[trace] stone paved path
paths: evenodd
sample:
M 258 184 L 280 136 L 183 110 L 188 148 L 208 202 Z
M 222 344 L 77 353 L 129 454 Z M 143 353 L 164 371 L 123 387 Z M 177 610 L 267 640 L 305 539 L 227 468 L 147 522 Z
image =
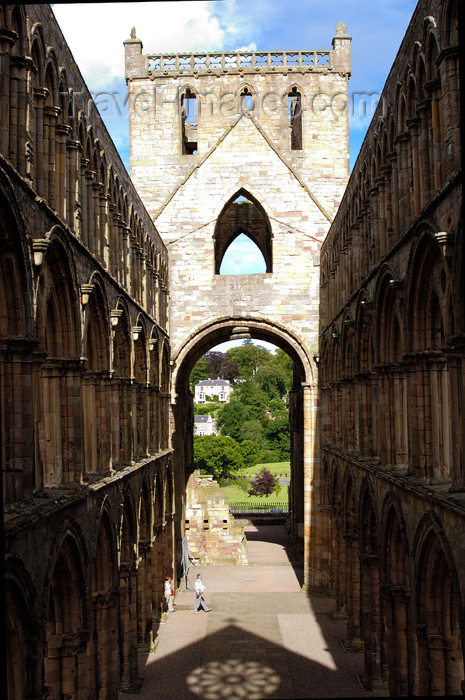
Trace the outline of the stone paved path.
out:
M 210 613 L 193 614 L 194 593 L 181 587 L 175 598 L 176 610 L 159 628 L 155 653 L 139 655 L 140 673 L 145 679 L 139 695 L 123 694 L 120 700 L 221 700 L 256 700 L 272 698 L 318 698 L 386 696 L 387 693 L 364 693 L 357 677 L 363 672 L 363 654 L 344 653 L 339 641 L 345 637 L 346 622 L 332 620 L 333 599 L 319 597 L 308 598 L 301 590 L 302 575 L 297 556 L 283 526 L 247 526 L 249 566 L 205 566 L 191 569 L 189 578 L 193 587 L 196 574 L 200 572 L 207 589 L 205 594 L 207 602 L 213 609 Z

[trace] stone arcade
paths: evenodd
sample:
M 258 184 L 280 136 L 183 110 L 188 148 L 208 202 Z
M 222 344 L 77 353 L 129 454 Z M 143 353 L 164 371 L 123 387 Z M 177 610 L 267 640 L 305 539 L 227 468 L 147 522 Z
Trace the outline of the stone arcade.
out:
M 8 698 L 117 698 L 118 691 L 138 688 L 137 653 L 151 646 L 161 614 L 164 574 L 177 575 L 185 527 L 186 489 L 191 494 L 193 413 L 187 378 L 198 357 L 221 341 L 244 336 L 273 341 L 294 359 L 294 384 L 290 399 L 292 443 L 292 534 L 305 559 L 305 591 L 335 595 L 337 614 L 347 617 L 346 648 L 364 650 L 366 688 L 388 687 L 391 695 L 462 693 L 465 578 L 464 439 L 465 279 L 462 237 L 458 0 L 419 0 L 353 173 L 349 180 L 347 103 L 351 39 L 340 22 L 329 50 L 261 53 L 145 55 L 134 30 L 124 46 L 130 103 L 131 171 L 130 180 L 97 112 L 48 5 L 3 5 L 0 11 L 0 445 L 3 480 Z M 261 249 L 267 272 L 238 276 L 219 274 L 224 253 L 241 232 Z

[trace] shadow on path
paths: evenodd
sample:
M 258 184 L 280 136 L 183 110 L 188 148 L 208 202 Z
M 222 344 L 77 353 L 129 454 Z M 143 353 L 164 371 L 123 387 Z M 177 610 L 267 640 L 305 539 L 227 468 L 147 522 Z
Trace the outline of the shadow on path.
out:
M 245 532 L 248 543 L 249 557 L 249 565 L 266 562 L 277 565 L 281 564 L 292 565 L 300 587 L 302 587 L 304 582 L 303 563 L 297 552 L 285 526 L 283 525 L 263 525 L 258 522 L 245 526 Z
M 334 601 L 329 598 L 309 598 L 301 592 L 294 568 L 290 565 L 296 555 L 283 525 L 276 533 L 265 526 L 246 531 L 249 544 L 250 566 L 205 566 L 198 569 L 207 587 L 206 599 L 213 609 L 211 613 L 192 614 L 194 595 L 191 591 L 177 593 L 176 597 L 177 613 L 168 615 L 166 623 L 160 625 L 155 653 L 140 655 L 140 674 L 145 678 L 140 694 L 120 694 L 121 700 L 187 700 L 191 699 L 216 700 L 223 698 L 234 700 L 259 700 L 269 698 L 320 698 L 378 696 L 373 693 L 364 693 L 356 677 L 363 672 L 363 654 L 344 653 L 340 643 L 346 632 L 345 622 L 332 620 Z

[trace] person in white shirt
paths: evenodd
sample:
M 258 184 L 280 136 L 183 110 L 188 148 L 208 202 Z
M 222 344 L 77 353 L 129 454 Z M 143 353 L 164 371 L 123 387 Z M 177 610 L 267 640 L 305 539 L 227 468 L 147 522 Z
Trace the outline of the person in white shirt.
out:
M 168 612 L 175 612 L 173 605 L 174 596 L 174 592 L 172 586 L 172 582 L 170 577 L 166 576 L 165 578 L 164 591 L 164 595 L 167 608 Z
M 195 584 L 194 589 L 195 587 L 196 598 L 194 606 L 194 613 L 198 613 L 201 607 L 205 612 L 209 612 L 211 609 L 206 604 L 204 597 L 205 586 L 202 582 L 202 575 L 198 574 L 196 578 Z

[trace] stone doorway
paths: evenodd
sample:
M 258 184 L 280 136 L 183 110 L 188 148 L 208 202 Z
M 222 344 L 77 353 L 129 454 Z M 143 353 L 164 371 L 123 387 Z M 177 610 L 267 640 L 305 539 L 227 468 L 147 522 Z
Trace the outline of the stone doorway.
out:
M 291 534 L 296 547 L 303 555 L 304 549 L 305 518 L 309 516 L 309 504 L 306 515 L 304 503 L 305 483 L 313 469 L 313 462 L 316 446 L 313 439 L 314 429 L 311 412 L 311 383 L 312 375 L 310 361 L 302 347 L 284 328 L 267 320 L 228 318 L 207 326 L 186 342 L 172 362 L 172 440 L 175 447 L 175 472 L 179 481 L 176 490 L 177 497 L 176 512 L 181 515 L 177 519 L 179 529 L 176 539 L 180 543 L 184 536 L 185 493 L 189 479 L 194 471 L 193 458 L 193 397 L 190 391 L 189 378 L 195 364 L 201 356 L 217 345 L 231 339 L 249 338 L 270 342 L 285 351 L 294 362 L 293 386 L 290 395 L 291 465 L 291 482 L 289 488 L 289 497 L 291 512 Z

